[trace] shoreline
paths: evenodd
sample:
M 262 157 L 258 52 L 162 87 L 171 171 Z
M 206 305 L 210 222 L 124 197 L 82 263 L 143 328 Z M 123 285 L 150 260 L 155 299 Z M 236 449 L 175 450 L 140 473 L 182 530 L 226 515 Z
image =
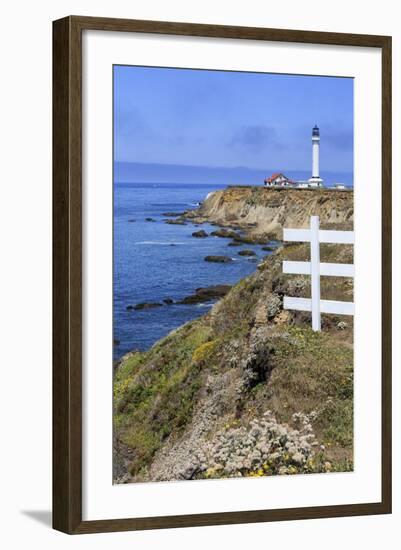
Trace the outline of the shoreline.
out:
M 136 304 L 128 304 L 125 310 L 141 310 L 153 309 L 154 307 L 163 308 L 171 308 L 171 306 L 178 306 L 183 307 L 196 305 L 200 307 L 204 306 L 210 309 L 220 301 L 226 293 L 220 295 L 220 296 L 207 299 L 207 294 L 217 287 L 232 287 L 239 283 L 245 278 L 254 273 L 258 268 L 259 263 L 272 254 L 282 246 L 282 242 L 275 239 L 270 240 L 257 238 L 249 238 L 244 229 L 236 226 L 237 236 L 227 236 L 213 235 L 214 232 L 209 233 L 206 238 L 220 238 L 227 241 L 227 248 L 235 243 L 238 248 L 235 248 L 235 256 L 232 257 L 234 250 L 230 248 L 227 252 L 227 256 L 233 261 L 238 261 L 237 255 L 241 257 L 248 256 L 247 261 L 254 263 L 254 268 L 250 274 L 245 275 L 239 279 L 233 284 L 215 282 L 205 287 L 198 285 L 195 279 L 192 293 L 180 298 L 174 296 L 168 299 L 155 299 L 150 302 L 140 302 Z M 183 326 L 183 325 L 172 329 L 166 335 L 156 339 L 150 346 L 145 349 L 133 349 L 126 352 L 120 357 L 113 359 L 113 365 L 115 368 L 125 359 L 135 353 L 146 353 L 162 339 Z M 262 246 L 262 251 L 265 244 L 266 249 L 262 258 L 258 258 L 256 254 L 243 254 L 248 251 L 246 246 Z M 198 294 L 203 291 L 204 300 L 197 302 L 189 300 Z M 169 216 L 180 219 L 187 214 L 168 212 Z M 210 224 L 219 229 L 227 229 L 231 226 L 223 225 L 215 222 Z M 198 222 L 188 219 L 188 223 L 195 229 L 199 226 Z M 199 315 L 192 318 L 189 322 L 200 318 L 207 313 L 200 310 Z M 198 211 L 201 205 L 199 206 L 189 212 L 194 212 Z M 164 220 L 155 223 L 169 223 Z M 120 341 L 116 334 L 114 340 Z M 194 242 L 198 239 L 193 235 Z M 202 223 L 211 223 L 206 220 Z M 208 256 L 202 259 L 206 260 Z
M 227 250 L 226 255 L 208 256 L 203 260 L 222 263 L 227 263 L 238 260 L 237 256 L 248 256 L 248 261 L 255 263 L 255 268 L 251 273 L 256 271 L 260 262 L 284 245 L 281 239 L 283 226 L 305 227 L 305 221 L 299 211 L 306 203 L 309 213 L 323 214 L 322 227 L 327 228 L 349 229 L 353 218 L 352 191 L 347 191 L 319 189 L 277 189 L 235 185 L 209 192 L 197 207 L 183 212 L 166 211 L 162 214 L 171 218 L 158 220 L 157 223 L 173 223 L 177 226 L 190 224 L 195 230 L 192 235 L 196 239 L 202 231 L 196 230 L 207 222 L 217 230 L 202 234 L 202 240 L 218 237 L 227 241 L 227 245 L 239 248 Z M 197 284 L 195 277 L 191 293 L 185 296 L 170 296 L 164 299 L 153 297 L 148 301 L 134 304 L 130 303 L 125 306 L 126 310 L 143 310 L 176 306 L 185 307 L 195 305 L 188 300 L 203 284 Z M 262 259 L 251 251 L 247 252 L 246 247 L 263 246 L 267 247 Z M 210 310 L 222 297 L 206 299 L 203 304 Z M 211 288 L 217 285 L 224 286 L 227 282 L 218 278 L 205 288 Z M 346 216 L 340 213 L 333 216 L 332 209 L 339 206 L 346 210 Z M 159 336 L 142 351 L 148 351 L 164 336 Z M 114 360 L 115 363 L 137 348 L 133 348 Z M 118 343 L 112 347 L 117 348 L 120 342 L 119 334 L 115 334 L 114 338 Z M 200 311 L 191 319 L 199 319 L 204 313 Z M 237 279 L 236 284 L 249 274 Z M 276 228 L 267 233 L 266 228 Z

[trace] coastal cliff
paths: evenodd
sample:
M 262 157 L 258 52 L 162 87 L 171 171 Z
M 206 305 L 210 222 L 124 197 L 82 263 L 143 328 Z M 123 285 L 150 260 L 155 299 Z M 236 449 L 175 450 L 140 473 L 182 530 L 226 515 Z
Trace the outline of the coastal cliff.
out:
M 306 260 L 309 253 L 307 244 L 294 244 L 278 249 L 259 263 L 254 274 L 240 281 L 205 315 L 180 327 L 158 342 L 148 352 L 133 352 L 123 357 L 115 368 L 114 387 L 114 479 L 117 483 L 152 481 L 344 471 L 353 469 L 353 372 L 352 317 L 322 316 L 323 332 L 313 332 L 310 327 L 310 313 L 283 311 L 283 294 L 304 297 L 310 296 L 310 282 L 307 276 L 282 275 L 282 260 Z M 321 281 L 322 298 L 352 301 L 352 279 L 327 277 Z M 352 263 L 352 246 L 321 245 L 321 261 Z
M 333 228 L 352 229 L 353 221 L 353 190 L 307 189 L 280 189 L 244 186 L 230 186 L 223 190 L 216 191 L 210 194 L 198 209 L 187 212 L 184 217 L 196 223 L 211 222 L 218 225 L 244 229 L 251 236 L 264 236 L 281 239 L 283 227 L 296 228 L 308 227 L 310 215 L 319 215 L 321 227 L 328 229 Z

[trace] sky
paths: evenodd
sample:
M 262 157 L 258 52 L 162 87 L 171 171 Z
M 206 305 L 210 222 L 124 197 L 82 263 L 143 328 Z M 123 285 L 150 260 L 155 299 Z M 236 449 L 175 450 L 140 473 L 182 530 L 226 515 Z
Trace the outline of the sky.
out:
M 216 168 L 226 168 L 233 178 L 237 174 L 266 172 L 266 177 L 273 171 L 308 174 L 311 169 L 311 129 L 317 123 L 321 134 L 320 158 L 321 172 L 353 173 L 353 79 L 345 78 L 199 70 L 125 66 L 114 66 L 114 160 L 120 163 L 138 163 L 156 181 L 161 177 L 164 165 L 182 166 L 195 167 L 205 173 Z

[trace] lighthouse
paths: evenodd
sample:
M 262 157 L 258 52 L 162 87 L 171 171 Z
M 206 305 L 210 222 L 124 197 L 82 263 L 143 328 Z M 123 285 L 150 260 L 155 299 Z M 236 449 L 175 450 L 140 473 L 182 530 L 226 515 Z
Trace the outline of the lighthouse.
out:
M 308 181 L 310 187 L 323 187 L 323 181 L 319 174 L 319 158 L 320 136 L 320 131 L 317 125 L 315 125 L 312 130 L 312 177 Z

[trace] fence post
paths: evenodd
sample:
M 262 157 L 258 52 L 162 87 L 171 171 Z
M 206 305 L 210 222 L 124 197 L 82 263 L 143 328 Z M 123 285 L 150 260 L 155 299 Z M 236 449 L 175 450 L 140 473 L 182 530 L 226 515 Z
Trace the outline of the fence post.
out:
M 311 266 L 311 295 L 312 317 L 312 327 L 313 331 L 321 331 L 320 298 L 320 256 L 319 233 L 319 216 L 311 216 L 310 221 L 310 228 L 311 238 L 310 242 Z

